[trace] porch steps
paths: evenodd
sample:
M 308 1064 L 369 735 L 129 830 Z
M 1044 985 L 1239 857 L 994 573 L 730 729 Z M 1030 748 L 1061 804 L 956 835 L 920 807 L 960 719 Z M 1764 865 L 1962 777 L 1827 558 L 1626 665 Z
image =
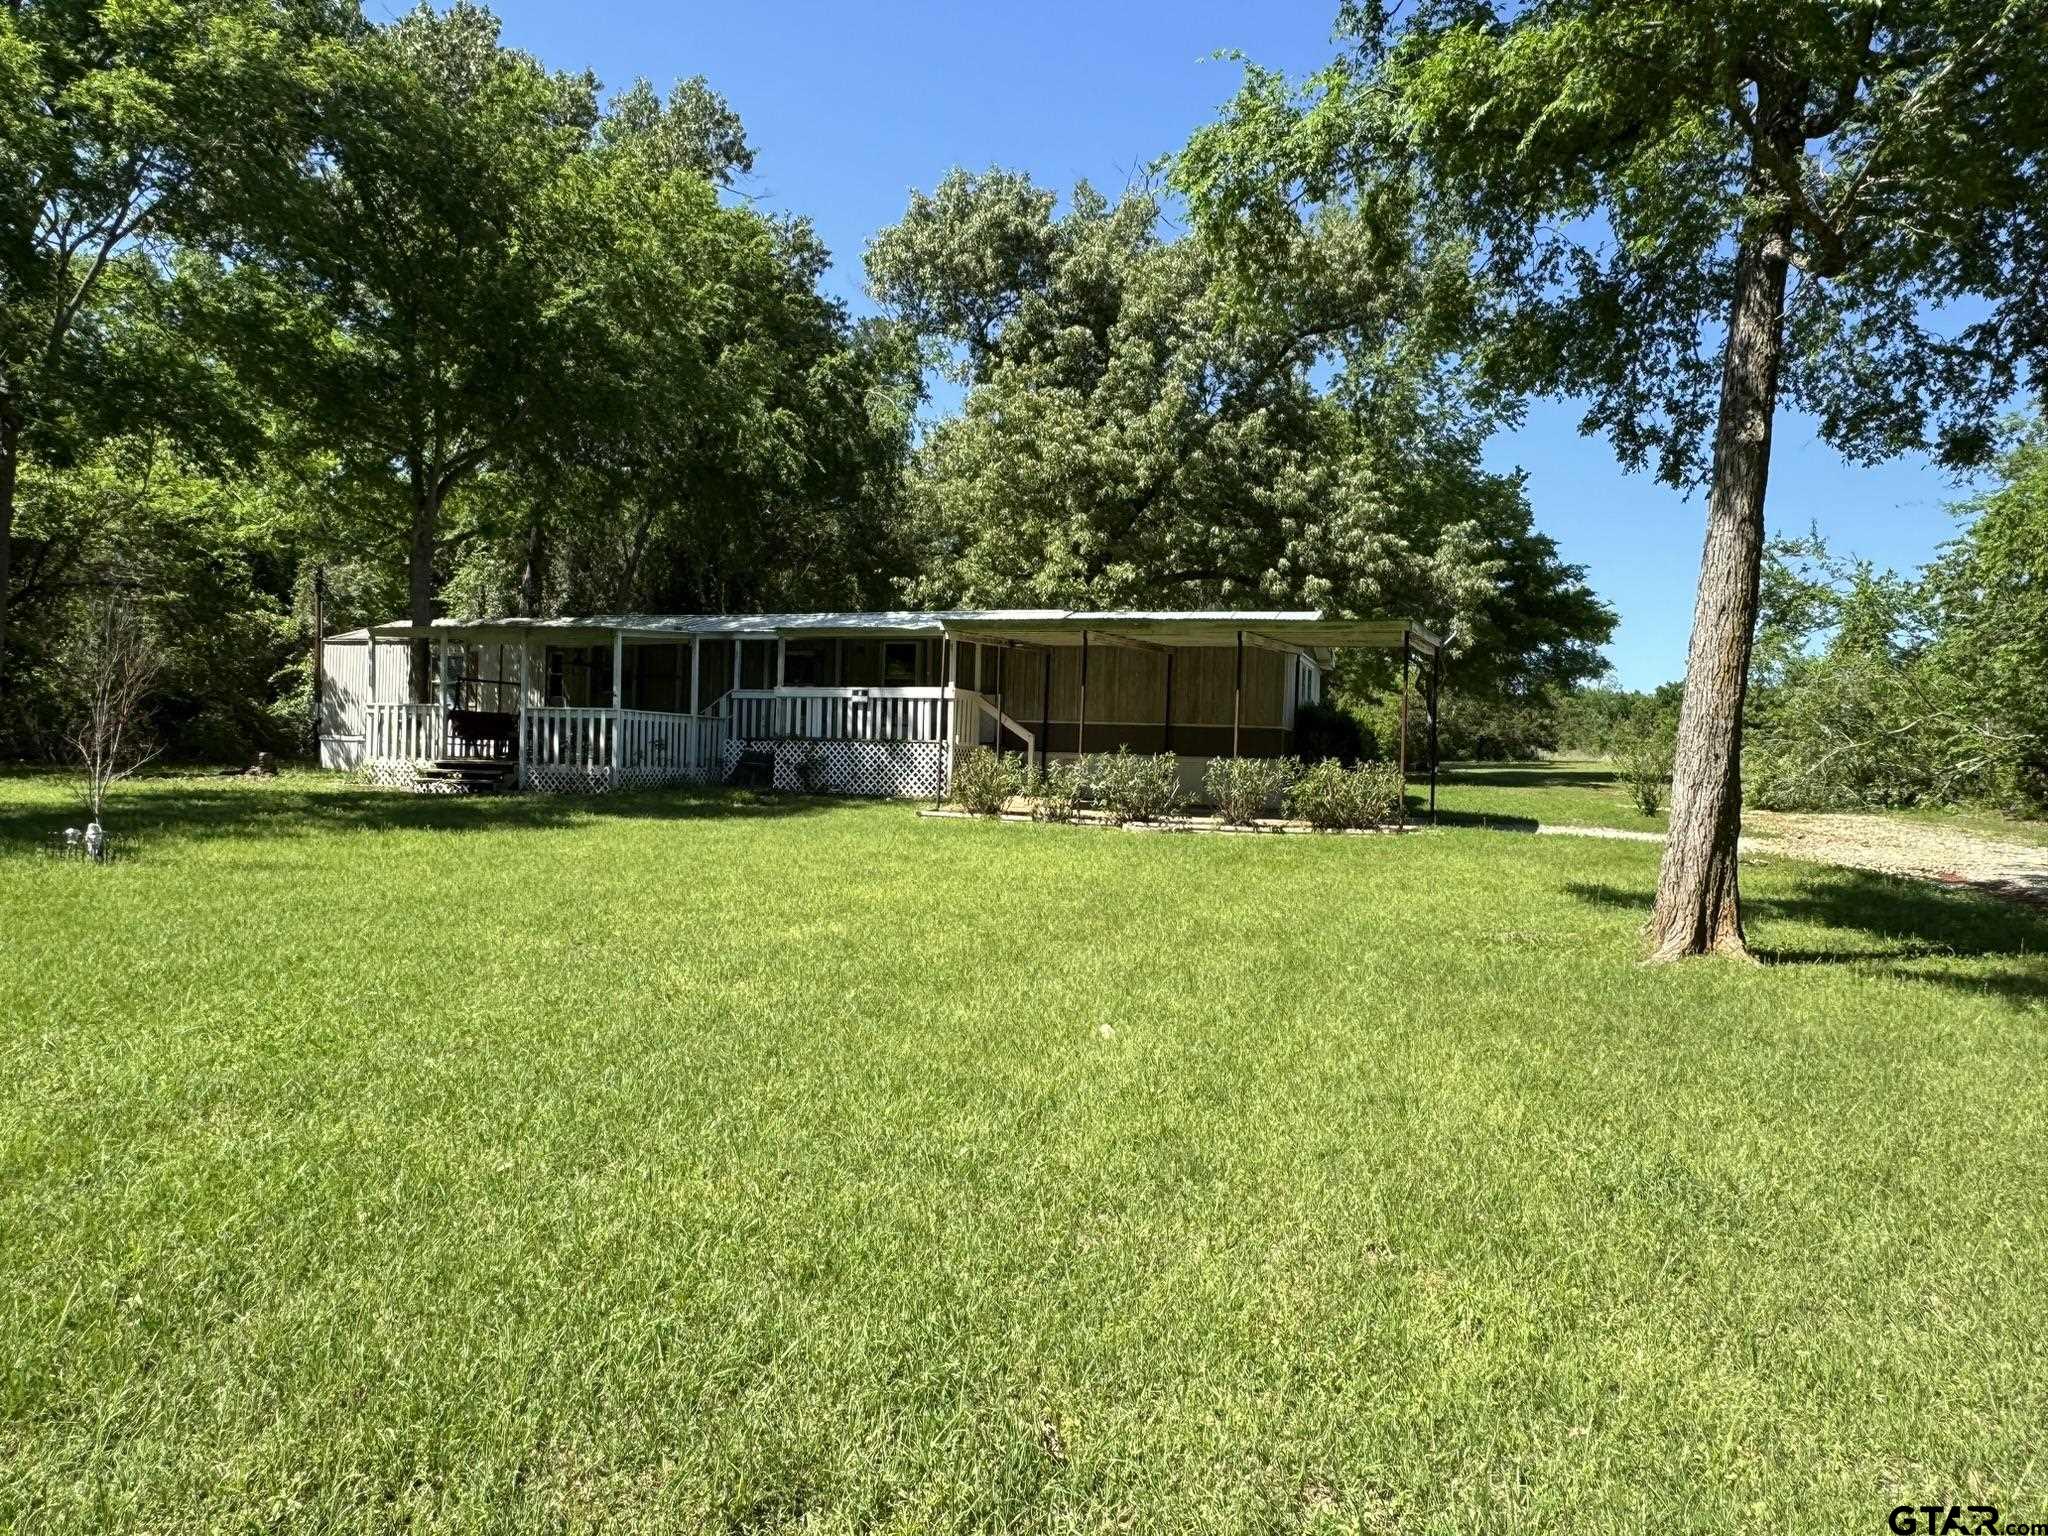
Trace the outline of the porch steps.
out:
M 490 793 L 504 789 L 516 772 L 516 763 L 501 759 L 441 758 L 417 768 L 413 787 L 417 793 L 466 794 Z

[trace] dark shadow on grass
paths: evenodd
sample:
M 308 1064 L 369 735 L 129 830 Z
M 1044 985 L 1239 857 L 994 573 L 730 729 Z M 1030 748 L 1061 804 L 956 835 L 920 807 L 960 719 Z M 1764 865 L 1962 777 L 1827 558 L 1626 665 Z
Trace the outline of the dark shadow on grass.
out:
M 464 832 L 556 828 L 588 820 L 768 820 L 816 814 L 857 801 L 712 787 L 680 786 L 587 796 L 530 793 L 474 796 L 424 795 L 352 785 L 344 781 L 291 783 L 197 778 L 150 782 L 119 795 L 106 820 L 117 835 L 144 845 L 156 838 L 289 837 L 344 831 L 409 831 Z M 42 849 L 51 837 L 80 822 L 83 814 L 75 804 L 9 805 L 0 796 L 0 852 Z
M 1580 788 L 1595 789 L 1611 787 L 1620 782 L 1612 769 L 1593 766 L 1575 768 L 1539 763 L 1526 765 L 1504 764 L 1445 765 L 1439 785 L 1511 788 Z
M 1744 896 L 1744 909 L 1755 958 L 1770 966 L 1877 965 L 1893 961 L 1886 973 L 1903 978 L 1996 993 L 2018 1003 L 2048 1002 L 2048 917 L 1990 897 L 1866 871 L 1818 866 L 1790 893 Z M 1564 890 L 1588 904 L 1648 914 L 1653 898 L 1651 890 L 1607 884 L 1569 883 Z M 1843 933 L 1846 941 L 1839 949 L 1776 948 L 1768 943 L 1769 925 L 1777 921 L 1810 923 Z M 1912 968 L 1909 962 L 1942 959 L 2010 960 L 2014 963 L 1987 974 L 1960 975 Z
M 1444 827 L 1470 828 L 1530 834 L 1537 832 L 1539 824 L 1536 819 L 1517 815 L 1505 815 L 1495 812 L 1466 812 L 1439 808 L 1434 824 Z M 1425 825 L 1431 824 L 1426 806 L 1418 812 L 1411 812 L 1411 817 Z

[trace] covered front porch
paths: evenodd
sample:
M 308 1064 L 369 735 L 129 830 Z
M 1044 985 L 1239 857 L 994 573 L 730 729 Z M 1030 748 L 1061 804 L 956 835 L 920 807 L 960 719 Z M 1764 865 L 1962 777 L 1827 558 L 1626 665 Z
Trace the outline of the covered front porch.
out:
M 1341 644 L 1398 648 L 1432 722 L 1440 666 L 1438 641 L 1406 621 L 1325 620 L 1318 614 L 1088 614 L 1043 610 L 733 616 L 635 616 L 378 625 L 326 643 L 322 716 L 335 722 L 322 761 L 364 768 L 375 781 L 423 786 L 493 777 L 524 789 L 594 791 L 649 783 L 745 780 L 784 789 L 941 798 L 961 754 L 979 745 L 1022 755 L 1029 765 L 1120 748 L 1177 755 L 1191 789 L 1216 756 L 1280 756 L 1293 752 L 1297 710 L 1321 700 L 1325 671 Z
M 747 621 L 693 617 L 377 625 L 327 642 L 323 661 L 323 763 L 359 767 L 377 782 L 432 788 L 439 779 L 477 781 L 493 768 L 508 787 L 586 791 L 664 782 L 717 782 L 749 769 L 761 782 L 863 793 L 942 794 L 950 762 L 954 700 L 945 680 L 948 655 L 944 636 L 880 630 L 852 615 L 823 630 L 805 615 Z

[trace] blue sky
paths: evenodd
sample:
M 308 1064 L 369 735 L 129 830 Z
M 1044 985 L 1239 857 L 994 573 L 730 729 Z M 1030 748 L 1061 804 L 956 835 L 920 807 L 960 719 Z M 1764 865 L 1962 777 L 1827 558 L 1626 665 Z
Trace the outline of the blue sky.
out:
M 1177 147 L 1234 92 L 1237 67 L 1210 54 L 1236 48 L 1263 64 L 1303 74 L 1328 60 L 1335 0 L 1302 4 L 1038 0 L 1037 4 L 703 4 L 649 0 L 496 0 L 508 41 L 560 68 L 592 68 L 611 89 L 643 74 L 664 89 L 676 78 L 702 73 L 741 113 L 758 158 L 749 192 L 766 205 L 809 214 L 837 258 L 829 284 L 860 308 L 860 257 L 868 236 L 899 218 L 912 188 L 929 188 L 953 165 L 1017 167 L 1062 190 L 1083 176 L 1112 192 L 1156 156 Z M 1488 457 L 1494 468 L 1523 467 L 1537 521 L 1621 615 L 1611 657 L 1622 685 L 1646 688 L 1682 674 L 1704 505 L 1618 469 L 1604 439 L 1579 437 L 1571 403 L 1537 403 L 1522 430 L 1495 440 Z M 1800 532 L 1816 521 L 1837 547 L 1904 570 L 1924 562 L 1954 528 L 1943 507 L 1961 493 L 1944 475 L 1915 459 L 1866 470 L 1845 465 L 1817 437 L 1810 422 L 1788 412 L 1779 419 L 1769 502 L 1772 528 Z

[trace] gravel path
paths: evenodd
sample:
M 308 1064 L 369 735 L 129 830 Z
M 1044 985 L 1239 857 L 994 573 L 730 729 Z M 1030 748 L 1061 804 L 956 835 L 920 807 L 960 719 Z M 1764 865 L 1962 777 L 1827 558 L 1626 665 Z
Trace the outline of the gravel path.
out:
M 1743 851 L 1774 854 L 1928 880 L 2033 904 L 2048 905 L 2048 848 L 1998 841 L 1971 832 L 1874 815 L 1751 812 L 1744 815 Z M 1662 843 L 1661 833 L 1590 827 L 1539 825 L 1537 833 Z
M 2001 841 L 1959 829 L 1872 815 L 1756 813 L 1745 816 L 1745 824 L 1760 834 L 1759 845 L 1766 851 L 1963 886 L 2006 898 L 2048 905 L 2048 848 Z

